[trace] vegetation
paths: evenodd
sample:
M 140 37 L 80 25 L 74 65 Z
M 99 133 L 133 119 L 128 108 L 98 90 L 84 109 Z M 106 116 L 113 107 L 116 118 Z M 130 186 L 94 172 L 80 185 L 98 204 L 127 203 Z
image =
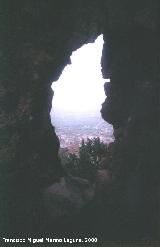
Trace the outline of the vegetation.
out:
M 95 177 L 96 173 L 97 170 L 100 164 L 102 159 L 105 155 L 107 150 L 107 145 L 102 142 L 99 137 L 95 137 L 97 138 L 90 139 L 88 138 L 86 142 L 83 139 L 79 148 L 79 154 L 77 154 L 66 152 L 60 155 L 62 163 L 67 173 L 89 179 L 89 180 L 93 181 Z

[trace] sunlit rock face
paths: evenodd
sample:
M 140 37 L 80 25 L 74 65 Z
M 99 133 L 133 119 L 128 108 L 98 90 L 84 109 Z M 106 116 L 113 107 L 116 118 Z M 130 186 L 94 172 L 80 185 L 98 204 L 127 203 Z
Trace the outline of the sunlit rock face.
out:
M 115 201 L 119 203 L 120 214 L 114 215 L 114 224 L 109 225 L 108 230 L 116 227 L 115 232 L 120 234 L 120 228 L 124 236 L 126 228 L 133 237 L 153 237 L 157 232 L 158 216 L 158 201 L 159 171 L 160 158 L 159 153 L 160 140 L 159 97 L 159 40 L 159 26 L 158 5 L 157 1 L 118 1 L 100 1 L 96 0 L 88 1 L 81 0 L 77 1 L 40 1 L 19 1 L 15 4 L 7 0 L 3 6 L 2 18 L 4 45 L 1 55 L 1 62 L 3 62 L 2 82 L 0 87 L 1 99 L 1 166 L 3 179 L 7 184 L 7 190 L 3 198 L 7 203 L 6 208 L 1 210 L 3 217 L 2 222 L 8 225 L 3 228 L 5 232 L 14 234 L 44 232 L 48 230 L 48 224 L 44 225 L 45 211 L 41 203 L 41 188 L 54 182 L 64 175 L 58 156 L 59 142 L 51 125 L 49 115 L 52 101 L 51 82 L 58 79 L 65 65 L 70 62 L 70 54 L 85 43 L 93 42 L 98 35 L 103 33 L 105 42 L 102 59 L 102 69 L 104 78 L 111 78 L 111 83 L 109 87 L 109 92 L 105 91 L 108 97 L 102 108 L 102 117 L 114 126 L 116 140 L 113 150 L 111 167 L 116 176 L 118 181 L 113 189 Z M 105 222 L 109 222 L 104 214 L 100 216 Z M 107 229 L 104 224 L 103 231 Z M 144 218 L 148 219 L 147 224 Z

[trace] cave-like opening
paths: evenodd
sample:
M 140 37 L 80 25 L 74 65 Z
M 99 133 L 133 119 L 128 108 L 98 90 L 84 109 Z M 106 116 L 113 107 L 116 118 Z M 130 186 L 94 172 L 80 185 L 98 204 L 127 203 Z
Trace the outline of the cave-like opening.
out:
M 99 137 L 102 142 L 109 144 L 113 139 L 113 130 L 112 126 L 103 120 L 100 113 L 101 106 L 105 99 L 104 86 L 106 79 L 103 79 L 101 71 L 101 60 L 103 45 L 103 35 L 99 35 L 94 43 L 85 44 L 79 49 L 73 52 L 71 56 L 71 63 L 65 67 L 58 81 L 52 83 L 52 88 L 54 91 L 54 95 L 52 103 L 51 116 L 51 123 L 55 126 L 57 134 L 60 140 L 61 148 L 66 148 L 72 152 L 77 152 L 79 145 L 83 139 L 85 140 Z M 107 79 L 108 83 L 111 79 Z

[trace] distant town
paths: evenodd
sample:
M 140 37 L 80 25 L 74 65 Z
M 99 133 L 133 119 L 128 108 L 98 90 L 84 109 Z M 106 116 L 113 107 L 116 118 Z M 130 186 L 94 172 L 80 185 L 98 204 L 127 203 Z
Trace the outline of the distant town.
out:
M 64 114 L 63 112 L 63 115 L 59 115 L 54 118 L 53 116 L 52 121 L 52 122 L 55 127 L 56 133 L 58 136 L 60 141 L 60 145 L 61 149 L 65 149 L 70 152 L 75 153 L 77 153 L 82 140 L 82 139 L 87 140 L 87 138 L 91 138 L 98 137 L 105 143 L 108 144 L 114 140 L 113 134 L 113 130 L 112 125 L 109 124 L 102 119 L 101 116 L 94 114 L 86 115 L 86 116 L 79 114 Z

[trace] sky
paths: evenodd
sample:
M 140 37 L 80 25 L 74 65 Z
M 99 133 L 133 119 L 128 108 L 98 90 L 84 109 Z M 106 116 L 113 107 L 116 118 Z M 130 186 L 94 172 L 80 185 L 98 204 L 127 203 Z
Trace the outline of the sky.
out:
M 99 112 L 101 108 L 101 104 L 105 101 L 104 85 L 105 81 L 102 77 L 101 68 L 101 60 L 103 44 L 104 43 L 103 39 L 103 35 L 100 35 L 95 41 L 94 43 L 85 44 L 79 49 L 73 52 L 71 56 L 71 64 L 67 65 L 64 69 L 58 81 L 52 83 L 52 88 L 54 91 L 54 95 L 53 99 L 52 104 L 54 111 L 52 111 L 51 115 L 57 112 L 66 113 L 66 112 L 75 113 Z

